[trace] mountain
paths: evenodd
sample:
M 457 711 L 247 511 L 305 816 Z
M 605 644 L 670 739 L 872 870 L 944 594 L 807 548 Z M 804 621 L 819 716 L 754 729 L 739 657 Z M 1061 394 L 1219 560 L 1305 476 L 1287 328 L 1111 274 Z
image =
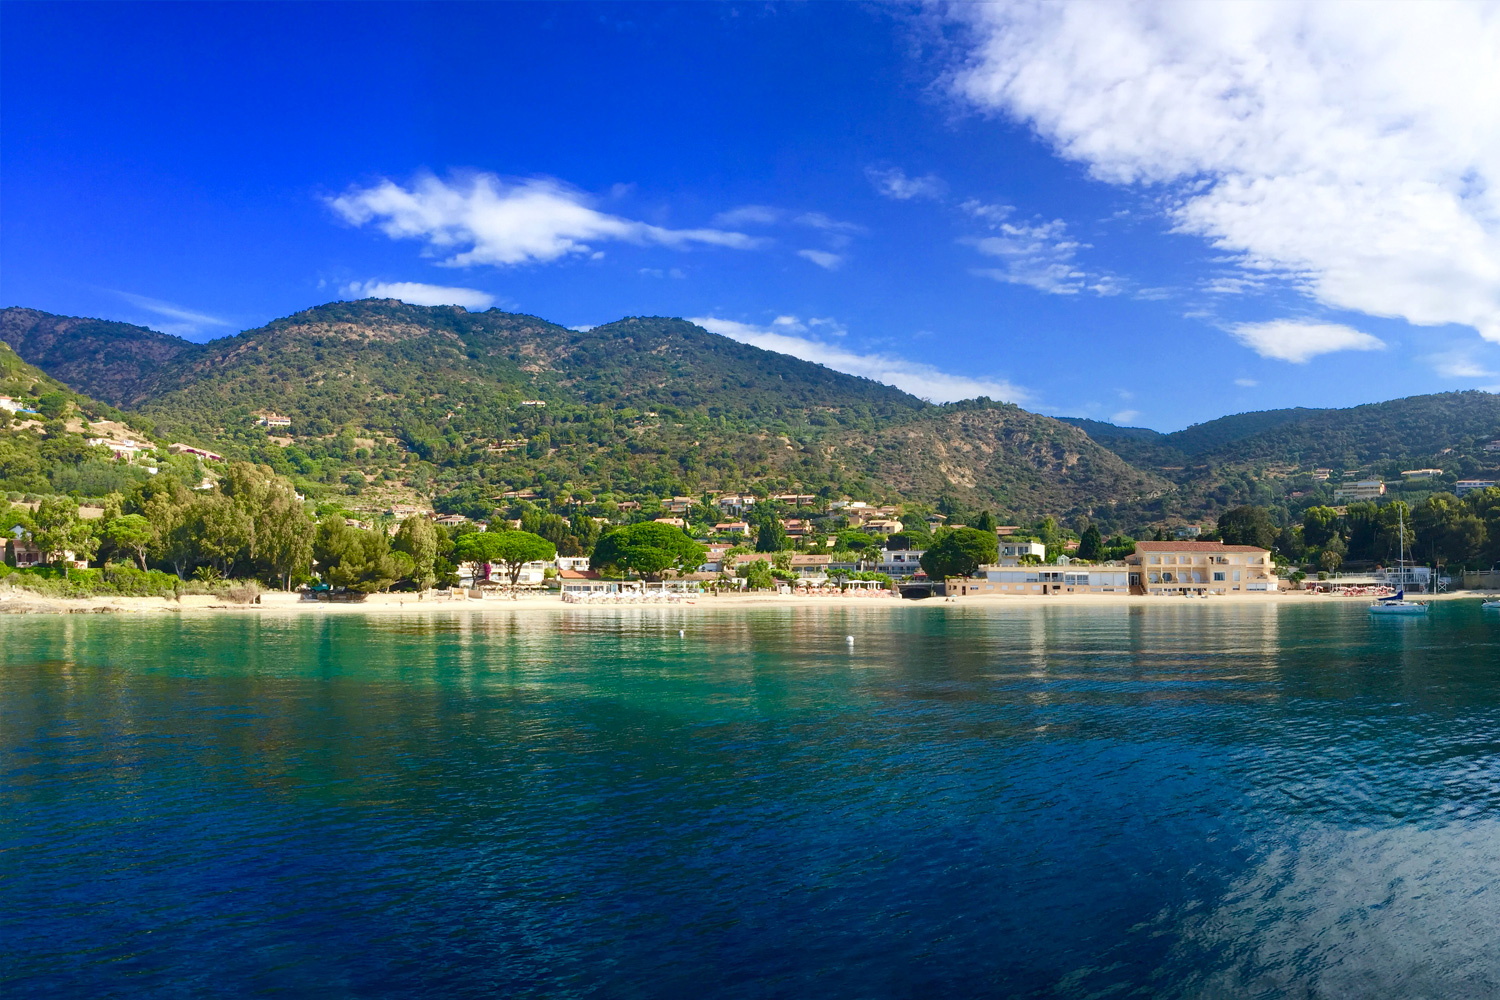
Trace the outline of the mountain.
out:
M 1066 515 L 1159 497 L 1171 484 L 1133 468 L 1074 427 L 1012 406 L 988 403 L 934 406 L 892 387 L 724 338 L 679 319 L 632 317 L 585 331 L 571 330 L 533 316 L 366 300 L 324 305 L 200 347 L 139 328 L 11 310 L 0 319 L 42 363 L 114 392 L 169 439 L 187 440 L 270 465 L 317 490 L 399 483 L 440 495 L 461 493 L 478 501 L 515 488 L 661 494 L 760 486 L 932 501 L 946 494 L 961 504 L 990 507 L 1007 516 Z M 271 438 L 256 418 L 269 410 L 291 418 L 287 434 Z M 103 359 L 118 359 L 129 379 L 101 379 Z
M 32 309 L 15 307 L 0 309 L 0 339 L 10 346 L 20 357 L 79 391 L 117 406 L 127 406 L 139 399 L 153 374 L 170 360 L 200 352 L 201 346 L 142 327 L 113 321 L 59 316 Z
M 1284 409 L 1227 416 L 1169 434 L 1077 418 L 1060 420 L 984 400 L 937 406 L 885 385 L 723 338 L 677 318 L 632 317 L 581 332 L 523 314 L 364 300 L 326 304 L 202 346 L 126 324 L 11 309 L 0 311 L 0 329 L 24 359 L 62 382 L 126 406 L 139 427 L 154 425 L 161 439 L 186 441 L 273 467 L 316 495 L 358 495 L 360 505 L 416 494 L 478 510 L 507 490 L 652 496 L 755 487 L 935 503 L 945 497 L 959 508 L 990 508 L 1003 518 L 1092 515 L 1113 531 L 1179 520 L 1207 521 L 1236 504 L 1302 505 L 1331 499 L 1330 484 L 1311 479 L 1315 467 L 1379 475 L 1395 480 L 1402 468 L 1436 466 L 1453 476 L 1483 473 L 1497 464 L 1483 445 L 1500 435 L 1500 396 L 1476 392 L 1415 397 L 1347 409 Z M 290 428 L 267 428 L 257 417 L 273 412 L 290 418 Z

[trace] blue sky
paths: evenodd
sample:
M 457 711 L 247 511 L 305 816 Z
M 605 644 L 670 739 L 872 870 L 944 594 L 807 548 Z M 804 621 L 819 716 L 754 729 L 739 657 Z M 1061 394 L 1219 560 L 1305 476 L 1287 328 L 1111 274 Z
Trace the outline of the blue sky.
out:
M 126 320 L 201 340 L 235 332 L 318 303 L 370 294 L 512 309 L 579 326 L 635 315 L 689 316 L 720 332 L 945 400 L 983 393 L 1049 412 L 1171 429 L 1231 412 L 1294 405 L 1343 405 L 1456 388 L 1500 388 L 1500 20 L 1493 6 L 1394 8 L 1381 25 L 1337 5 L 1202 5 L 1062 4 L 906 8 L 856 5 L 7 5 L 0 54 L 0 303 Z

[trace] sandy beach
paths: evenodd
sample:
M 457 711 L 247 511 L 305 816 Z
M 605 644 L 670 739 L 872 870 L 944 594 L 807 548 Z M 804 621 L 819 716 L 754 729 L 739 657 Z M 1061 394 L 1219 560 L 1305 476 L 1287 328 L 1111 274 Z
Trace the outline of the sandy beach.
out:
M 1171 605 L 1299 605 L 1311 603 L 1368 603 L 1371 597 L 1318 594 L 1306 591 L 1183 598 L 1100 594 L 1022 595 L 973 595 L 950 599 L 938 597 L 909 601 L 892 597 L 857 597 L 766 594 L 705 595 L 670 603 L 564 603 L 556 594 L 485 598 L 448 598 L 411 594 L 372 594 L 364 602 L 332 602 L 305 600 L 297 593 L 265 592 L 255 604 L 241 604 L 210 595 L 186 595 L 178 599 L 147 597 L 104 597 L 81 599 L 54 599 L 18 590 L 0 590 L 0 614 L 168 614 L 192 612 L 223 612 L 241 614 L 391 614 L 473 612 L 534 612 L 605 613 L 628 609 L 714 610 L 718 609 L 816 607 L 822 608 L 971 607 Z M 1416 597 L 1422 601 L 1483 600 L 1494 596 L 1480 591 L 1460 591 Z

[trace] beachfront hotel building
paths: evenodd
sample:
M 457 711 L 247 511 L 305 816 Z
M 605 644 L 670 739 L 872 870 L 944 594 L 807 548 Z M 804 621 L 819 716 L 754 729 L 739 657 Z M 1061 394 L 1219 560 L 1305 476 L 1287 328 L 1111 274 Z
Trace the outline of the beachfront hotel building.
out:
M 1269 551 L 1258 547 L 1208 542 L 1164 541 L 1137 543 L 1135 552 L 1125 560 L 1129 570 L 1129 584 L 1131 593 L 1156 595 L 1213 594 L 1275 592 L 1279 587 Z
M 974 577 L 949 579 L 946 583 L 947 596 L 992 595 L 1007 596 L 1088 593 L 1115 593 L 1123 595 L 1129 593 L 1129 569 L 1123 563 L 1107 563 L 1096 566 L 1056 566 L 1046 565 L 1025 567 L 1001 566 L 983 566 Z

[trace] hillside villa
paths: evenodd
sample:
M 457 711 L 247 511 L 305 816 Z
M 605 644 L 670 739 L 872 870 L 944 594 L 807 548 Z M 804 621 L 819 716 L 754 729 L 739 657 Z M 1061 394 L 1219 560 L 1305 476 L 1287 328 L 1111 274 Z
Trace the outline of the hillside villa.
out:
M 1334 492 L 1335 502 L 1374 500 L 1386 494 L 1386 485 L 1379 479 L 1365 479 L 1350 483 L 1346 483 L 1336 488 Z

